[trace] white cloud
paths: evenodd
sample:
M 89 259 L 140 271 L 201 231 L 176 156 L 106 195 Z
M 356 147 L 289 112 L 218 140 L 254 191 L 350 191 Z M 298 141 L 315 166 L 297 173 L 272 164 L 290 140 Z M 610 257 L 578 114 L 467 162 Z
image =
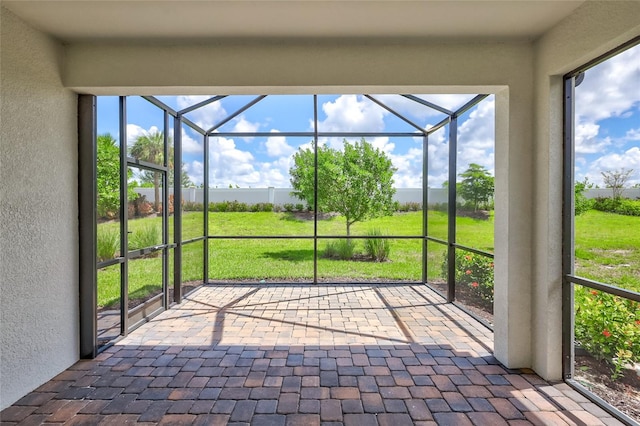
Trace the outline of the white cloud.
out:
M 443 182 L 448 180 L 449 147 L 448 140 L 448 129 L 442 128 L 429 135 L 428 142 L 428 168 L 429 172 L 427 185 L 432 188 L 437 188 L 441 187 Z
M 627 141 L 640 141 L 640 128 L 636 128 L 638 129 L 629 129 L 626 133 L 625 137 L 623 138 Z
M 635 142 L 640 140 L 640 130 L 637 126 L 638 108 L 640 108 L 640 92 L 636 89 L 640 88 L 640 47 L 636 46 L 600 64 L 586 72 L 584 80 L 576 89 L 576 124 L 575 128 L 576 158 L 576 180 L 587 178 L 598 185 L 603 185 L 601 172 L 611 170 L 634 169 L 634 174 L 629 183 L 634 184 L 640 182 L 640 150 Z M 620 126 L 627 126 L 625 136 L 607 136 L 615 131 L 620 134 Z M 619 118 L 614 124 L 602 121 L 613 117 Z
M 593 123 L 614 116 L 620 116 L 631 108 L 635 102 L 639 102 L 640 74 L 640 46 L 636 46 L 602 63 L 586 72 L 584 80 L 576 89 L 576 116 L 579 122 Z
M 203 144 L 203 139 L 199 134 L 198 137 L 199 141 L 193 138 L 186 132 L 184 128 L 182 130 L 182 150 L 183 154 L 198 154 L 202 157 L 204 155 Z
M 356 95 L 342 95 L 333 102 L 327 102 L 322 105 L 322 109 L 327 116 L 325 120 L 319 121 L 318 126 L 319 130 L 323 132 L 379 132 L 384 130 L 384 117 L 388 112 L 370 101 Z
M 600 126 L 595 123 L 587 123 L 584 122 L 576 124 L 575 129 L 574 142 L 575 140 L 575 150 L 576 154 L 592 154 L 602 152 L 607 146 L 611 144 L 611 140 L 609 138 L 603 139 L 598 139 L 598 137 Z
M 232 131 L 240 133 L 253 133 L 258 131 L 260 124 L 258 123 L 252 123 L 247 120 L 242 114 L 241 116 L 235 119 L 235 124 Z M 254 138 L 250 137 L 246 137 L 242 139 L 246 141 L 250 141 Z
M 295 152 L 295 149 L 286 142 L 286 137 L 282 136 L 272 136 L 267 139 L 265 144 L 267 151 L 267 155 L 271 157 L 289 156 Z M 278 130 L 271 130 L 271 133 L 278 133 Z
M 372 96 L 397 112 L 417 119 L 424 120 L 433 117 L 443 117 L 443 113 L 435 109 L 428 107 L 417 102 L 398 95 L 376 95 Z M 418 97 L 439 106 L 449 110 L 454 111 L 473 98 L 476 95 L 462 94 L 435 94 L 433 95 L 415 95 Z M 427 123 L 421 123 L 426 126 Z
M 231 184 L 243 187 L 290 187 L 288 171 L 290 164 L 290 155 L 281 156 L 270 162 L 259 162 L 251 152 L 242 150 L 237 147 L 233 139 L 221 137 L 211 138 L 210 157 L 210 187 L 226 187 Z
M 127 133 L 127 144 L 130 146 L 135 142 L 138 137 L 158 132 L 159 130 L 157 126 L 152 126 L 147 130 L 142 127 L 135 124 L 128 124 L 126 129 Z
M 459 127 L 458 136 L 458 170 L 466 170 L 471 162 L 477 164 L 484 166 L 492 175 L 495 175 L 495 163 L 494 159 L 495 139 L 495 101 L 492 95 L 479 104 L 477 108 L 470 113 L 468 120 L 464 121 Z
M 185 163 L 184 168 L 188 175 L 190 179 L 194 184 L 198 186 L 202 184 L 204 180 L 204 164 L 199 161 L 193 161 L 189 163 Z
M 591 181 L 603 187 L 603 181 L 601 172 L 611 171 L 624 169 L 633 171 L 627 184 L 628 187 L 640 182 L 640 148 L 636 146 L 629 149 L 622 153 L 610 153 L 599 158 L 590 164 L 588 172 L 584 175 Z M 580 180 L 577 175 L 576 179 Z
M 220 101 L 216 101 L 193 111 L 185 115 L 189 119 L 205 130 L 207 130 L 228 116 Z M 177 102 L 179 109 L 184 109 L 203 101 L 211 98 L 211 96 L 177 96 Z
M 411 148 L 404 154 L 396 155 L 392 154 L 389 155 L 395 168 L 397 169 L 394 175 L 394 187 L 401 188 L 420 188 L 422 185 L 422 167 L 423 163 L 422 158 L 422 149 L 418 148 Z

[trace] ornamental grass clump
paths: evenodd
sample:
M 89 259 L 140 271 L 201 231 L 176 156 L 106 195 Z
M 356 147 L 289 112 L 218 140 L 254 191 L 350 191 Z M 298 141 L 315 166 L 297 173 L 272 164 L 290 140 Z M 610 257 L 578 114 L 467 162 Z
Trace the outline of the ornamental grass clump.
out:
M 119 231 L 115 229 L 111 229 L 99 228 L 97 235 L 97 261 L 100 262 L 115 258 L 119 248 L 120 242 Z
M 384 238 L 372 238 L 364 240 L 364 245 L 365 253 L 372 259 L 378 262 L 384 262 L 388 260 L 391 248 L 391 243 L 388 239 Z M 375 237 L 379 237 L 383 235 L 382 231 L 377 228 L 368 231 L 366 236 Z
M 156 246 L 160 244 L 162 240 L 160 228 L 157 224 L 148 223 L 135 230 L 134 230 L 129 239 L 129 249 L 133 250 Z M 156 252 L 156 256 L 161 252 Z
M 323 254 L 323 257 L 327 258 L 343 260 L 349 260 L 353 257 L 355 249 L 355 244 L 347 239 L 341 239 L 336 241 L 332 241 L 328 243 Z

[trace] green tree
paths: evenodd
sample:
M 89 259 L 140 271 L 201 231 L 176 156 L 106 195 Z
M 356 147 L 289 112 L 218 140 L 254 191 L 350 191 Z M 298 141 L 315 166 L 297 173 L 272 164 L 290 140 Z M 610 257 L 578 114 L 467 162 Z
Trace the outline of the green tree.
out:
M 584 194 L 587 189 L 593 188 L 593 184 L 589 182 L 586 176 L 583 181 L 576 181 L 574 187 L 574 214 L 577 216 L 582 214 L 594 207 L 594 200 L 588 199 Z
M 494 177 L 489 174 L 485 167 L 474 163 L 471 163 L 466 171 L 458 175 L 463 179 L 457 186 L 458 194 L 465 200 L 465 204 L 472 205 L 475 212 L 481 205 L 486 204 L 492 199 L 494 192 Z
M 97 212 L 100 217 L 112 217 L 116 216 L 120 206 L 120 149 L 112 135 L 106 133 L 97 137 L 97 159 L 96 157 L 97 177 L 96 181 L 97 187 Z M 128 200 L 135 199 L 136 195 L 132 188 L 128 188 Z M 128 179 L 133 175 L 129 170 Z
M 181 170 L 181 176 L 180 180 L 182 188 L 188 188 L 195 187 L 195 184 L 191 180 L 187 172 L 183 162 Z M 154 172 L 149 171 L 145 171 L 140 175 L 141 185 L 143 187 L 153 187 L 154 179 Z M 168 184 L 171 188 L 174 183 L 174 173 L 168 173 Z M 170 162 L 169 160 L 170 167 L 173 163 L 172 148 L 170 148 Z
M 317 170 L 318 178 L 317 211 L 336 212 L 345 217 L 347 237 L 351 235 L 351 227 L 354 223 L 392 214 L 394 210 L 393 196 L 395 192 L 393 185 L 393 174 L 396 170 L 385 153 L 374 147 L 364 139 L 352 144 L 344 140 L 344 151 L 335 150 L 326 146 L 318 147 Z M 293 194 L 315 208 L 313 201 L 314 179 L 314 156 L 313 149 L 299 149 L 294 156 L 294 165 L 290 171 Z
M 623 168 L 619 170 L 601 172 L 603 179 L 606 188 L 611 188 L 612 190 L 614 200 L 618 200 L 622 198 L 622 194 L 624 190 L 625 185 L 631 176 L 634 170 L 632 169 L 626 170 Z
M 335 161 L 335 151 L 324 145 L 317 148 L 319 172 L 318 173 L 318 198 L 320 209 L 315 209 L 314 190 L 314 169 L 315 165 L 314 156 L 314 151 L 315 145 L 313 142 L 311 148 L 301 148 L 293 156 L 294 165 L 290 170 L 291 181 L 293 189 L 292 194 L 301 200 L 306 202 L 310 210 L 326 211 L 326 202 L 328 186 L 327 178 L 331 176 L 326 172 L 327 168 L 322 165 Z
M 155 131 L 137 137 L 130 150 L 130 155 L 141 160 L 156 164 L 164 164 L 164 132 L 159 131 Z M 144 171 L 140 177 L 142 187 L 146 184 L 151 183 L 154 189 L 154 209 L 158 212 L 160 200 L 160 183 L 161 173 L 149 171 Z M 184 167 L 184 163 L 181 163 L 180 178 L 182 187 L 190 187 L 194 186 L 187 173 Z M 174 156 L 173 141 L 169 137 L 169 152 L 168 166 L 171 170 L 174 165 Z M 168 173 L 168 185 L 173 186 L 174 173 Z
M 158 131 L 153 131 L 155 132 L 146 133 L 137 137 L 130 150 L 130 155 L 135 158 L 150 163 L 163 165 L 164 161 L 164 132 Z M 154 194 L 154 208 L 157 212 L 159 209 L 160 197 L 160 174 L 156 172 L 151 172 L 151 179 L 153 180 Z

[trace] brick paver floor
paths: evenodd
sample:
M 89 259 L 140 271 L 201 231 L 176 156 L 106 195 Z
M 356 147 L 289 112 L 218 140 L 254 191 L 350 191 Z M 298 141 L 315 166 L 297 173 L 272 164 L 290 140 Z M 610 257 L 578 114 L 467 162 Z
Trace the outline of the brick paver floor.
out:
M 235 286 L 213 285 L 200 287 L 180 305 L 168 310 L 100 354 L 95 360 L 80 361 L 0 413 L 1 424 L 42 424 L 47 423 L 119 425 L 135 423 L 169 425 L 195 424 L 316 425 L 527 425 L 609 425 L 622 424 L 564 384 L 550 384 L 528 370 L 507 370 L 492 355 L 492 333 L 453 305 L 446 304 L 428 288 L 418 285 L 240 285 Z

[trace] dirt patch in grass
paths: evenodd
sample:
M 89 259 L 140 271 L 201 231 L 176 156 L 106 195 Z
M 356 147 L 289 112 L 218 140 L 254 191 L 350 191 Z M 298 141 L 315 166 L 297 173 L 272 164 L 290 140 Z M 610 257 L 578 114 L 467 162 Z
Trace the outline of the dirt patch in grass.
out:
M 456 211 L 456 215 L 459 217 L 469 217 L 473 219 L 485 220 L 489 220 L 491 212 L 486 210 L 460 210 L 460 209 Z
M 579 382 L 588 389 L 611 405 L 635 420 L 640 422 L 640 379 L 635 370 L 627 369 L 623 372 L 623 375 L 616 380 L 611 380 L 612 366 L 604 360 L 600 361 L 587 354 L 575 355 L 575 375 L 574 379 Z
M 297 212 L 288 212 L 287 214 L 296 219 L 302 221 L 314 221 L 315 212 L 311 211 L 299 211 Z M 329 220 L 339 215 L 338 213 L 324 213 L 320 212 L 318 215 L 318 220 Z

